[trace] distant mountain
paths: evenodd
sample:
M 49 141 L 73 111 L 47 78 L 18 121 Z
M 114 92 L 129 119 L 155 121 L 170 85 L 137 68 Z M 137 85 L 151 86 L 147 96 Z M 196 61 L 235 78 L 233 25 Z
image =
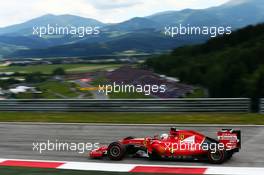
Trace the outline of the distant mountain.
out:
M 255 24 L 259 23 L 264 22 L 264 1 L 258 0 L 232 0 L 220 6 L 199 10 L 190 9 L 186 9 L 181 11 L 170 11 L 156 14 L 146 17 L 155 22 L 160 24 L 160 26 L 168 25 L 172 25 L 187 24 L 201 26 L 211 25 L 218 26 L 225 26 L 229 25 L 236 29 L 236 28 L 240 28 L 250 24 Z
M 232 0 L 220 6 L 197 10 L 193 9 L 187 9 L 179 11 L 168 11 L 151 15 L 146 17 L 136 17 L 120 23 L 114 24 L 105 24 L 94 19 L 86 18 L 70 15 L 47 15 L 33 19 L 27 22 L 0 29 L 0 43 L 7 48 L 13 45 L 24 48 L 20 51 L 15 48 L 14 52 L 4 52 L 5 54 L 0 50 L 0 54 L 10 57 L 36 57 L 67 56 L 89 56 L 101 54 L 113 54 L 130 50 L 149 53 L 166 51 L 181 46 L 191 44 L 204 42 L 209 39 L 209 36 L 183 36 L 172 39 L 164 36 L 164 26 L 177 26 L 180 24 L 194 26 L 231 26 L 234 30 L 253 24 L 264 22 L 264 1 L 258 0 Z M 47 25 L 48 24 L 65 26 L 69 24 L 76 26 L 100 26 L 102 31 L 100 35 L 96 36 L 89 36 L 82 38 L 67 36 L 39 38 L 31 35 L 33 26 Z M 7 50 L 13 50 L 12 48 Z
M 101 27 L 106 25 L 99 21 L 93 19 L 87 18 L 71 15 L 54 15 L 48 14 L 28 21 L 23 23 L 10 26 L 4 28 L 0 28 L 0 39 L 1 47 L 6 49 L 0 49 L 0 55 L 6 55 L 12 53 L 11 51 L 15 51 L 19 50 L 18 48 L 28 49 L 45 48 L 75 42 L 79 42 L 80 38 L 73 38 L 70 36 L 51 37 L 47 38 L 41 38 L 37 36 L 32 36 L 33 27 L 40 26 L 44 26 L 49 24 L 54 26 L 56 25 L 61 26 L 65 26 L 69 25 L 78 27 L 83 26 L 99 26 Z M 13 49 L 14 46 L 17 46 L 16 49 Z
M 216 14 L 217 18 L 221 19 L 222 23 L 229 24 L 233 25 L 236 28 L 240 28 L 250 24 L 255 24 L 264 22 L 264 1 L 258 0 L 232 0 L 234 1 L 230 1 L 223 5 L 219 7 L 217 7 L 210 9 L 211 14 L 214 13 Z
M 159 24 L 149 19 L 140 17 L 136 17 L 121 23 L 108 26 L 105 28 L 106 30 L 115 31 L 132 31 L 146 29 L 153 29 L 157 28 Z
M 32 35 L 33 29 L 31 28 L 38 26 L 44 26 L 49 24 L 52 25 L 65 26 L 70 25 L 78 27 L 81 26 L 99 26 L 101 27 L 105 25 L 105 24 L 101 22 L 94 19 L 81 17 L 72 15 L 55 15 L 49 14 L 31 20 L 23 23 L 21 24 L 13 25 L 8 27 L 2 28 L 0 28 L 0 35 L 4 35 L 2 34 L 8 35 L 12 34 L 13 35 L 24 35 L 22 36 L 28 35 Z

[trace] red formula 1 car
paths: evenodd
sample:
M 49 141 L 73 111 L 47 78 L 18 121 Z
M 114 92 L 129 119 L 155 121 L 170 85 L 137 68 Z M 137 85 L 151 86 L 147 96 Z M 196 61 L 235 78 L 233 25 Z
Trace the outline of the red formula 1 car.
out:
M 175 128 L 171 128 L 169 134 L 163 134 L 160 136 L 148 137 L 142 138 L 128 137 L 116 142 L 114 142 L 107 146 L 103 146 L 90 152 L 90 158 L 98 158 L 107 157 L 111 160 L 122 160 L 125 156 L 140 157 L 147 157 L 153 160 L 168 159 L 187 159 L 208 161 L 211 163 L 219 164 L 231 158 L 234 153 L 239 151 L 241 147 L 241 133 L 239 130 L 225 129 L 217 133 L 218 140 L 213 139 L 202 134 L 198 132 L 190 130 L 178 130 Z

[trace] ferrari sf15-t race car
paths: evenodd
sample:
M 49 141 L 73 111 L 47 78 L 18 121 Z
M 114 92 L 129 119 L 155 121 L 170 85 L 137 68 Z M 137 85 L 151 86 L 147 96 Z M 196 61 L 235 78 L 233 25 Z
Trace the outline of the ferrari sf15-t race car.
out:
M 220 164 L 231 158 L 234 153 L 239 151 L 241 147 L 241 132 L 238 130 L 227 129 L 223 129 L 217 133 L 218 138 L 217 140 L 206 136 L 198 132 L 191 130 L 178 130 L 175 128 L 171 128 L 169 134 L 162 134 L 161 136 L 147 137 L 143 138 L 127 137 L 121 140 L 112 143 L 107 146 L 103 146 L 91 151 L 89 154 L 91 158 L 98 158 L 107 157 L 111 160 L 122 160 L 125 156 L 138 157 L 147 157 L 152 160 L 171 159 L 183 160 L 186 159 L 208 161 L 215 164 Z

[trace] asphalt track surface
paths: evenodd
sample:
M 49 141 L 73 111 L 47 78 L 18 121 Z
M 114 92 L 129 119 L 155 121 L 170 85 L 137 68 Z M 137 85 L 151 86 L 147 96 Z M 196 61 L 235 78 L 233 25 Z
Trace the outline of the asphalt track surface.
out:
M 163 125 L 149 125 L 145 126 L 139 125 L 113 125 L 73 124 L 37 124 L 29 123 L 25 124 L 15 123 L 0 123 L 0 158 L 19 159 L 45 160 L 62 161 L 96 162 L 104 162 L 111 163 L 112 161 L 106 159 L 98 160 L 89 159 L 86 152 L 82 154 L 70 151 L 46 151 L 41 154 L 37 151 L 33 151 L 33 142 L 47 142 L 47 140 L 60 142 L 77 143 L 89 142 L 94 143 L 98 142 L 101 144 L 107 144 L 111 142 L 127 136 L 135 136 L 139 137 L 150 136 L 163 133 L 168 132 L 170 125 L 167 126 Z M 242 148 L 240 152 L 234 155 L 232 159 L 225 163 L 217 166 L 251 167 L 264 167 L 264 126 L 233 126 L 232 128 L 242 130 Z M 144 158 L 128 158 L 117 163 L 151 164 L 169 165 L 204 166 L 209 166 L 209 163 L 181 161 L 150 161 Z M 222 128 L 228 128 L 225 126 L 200 126 L 197 125 L 193 126 L 176 126 L 180 129 L 190 129 L 199 131 L 211 137 L 216 137 L 216 132 Z

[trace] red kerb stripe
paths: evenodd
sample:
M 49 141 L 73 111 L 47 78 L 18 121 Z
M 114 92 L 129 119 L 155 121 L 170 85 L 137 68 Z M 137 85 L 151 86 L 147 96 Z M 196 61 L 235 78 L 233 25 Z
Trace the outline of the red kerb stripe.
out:
M 9 160 L 5 161 L 1 163 L 0 162 L 0 166 L 12 166 L 23 167 L 40 168 L 56 168 L 64 164 L 65 163 L 53 162 L 41 162 L 25 161 L 18 161 L 12 160 Z
M 143 173 L 158 173 L 175 174 L 204 174 L 206 170 L 206 168 L 194 168 L 176 167 L 164 167 L 146 166 L 136 166 L 135 168 L 130 171 L 130 172 Z

